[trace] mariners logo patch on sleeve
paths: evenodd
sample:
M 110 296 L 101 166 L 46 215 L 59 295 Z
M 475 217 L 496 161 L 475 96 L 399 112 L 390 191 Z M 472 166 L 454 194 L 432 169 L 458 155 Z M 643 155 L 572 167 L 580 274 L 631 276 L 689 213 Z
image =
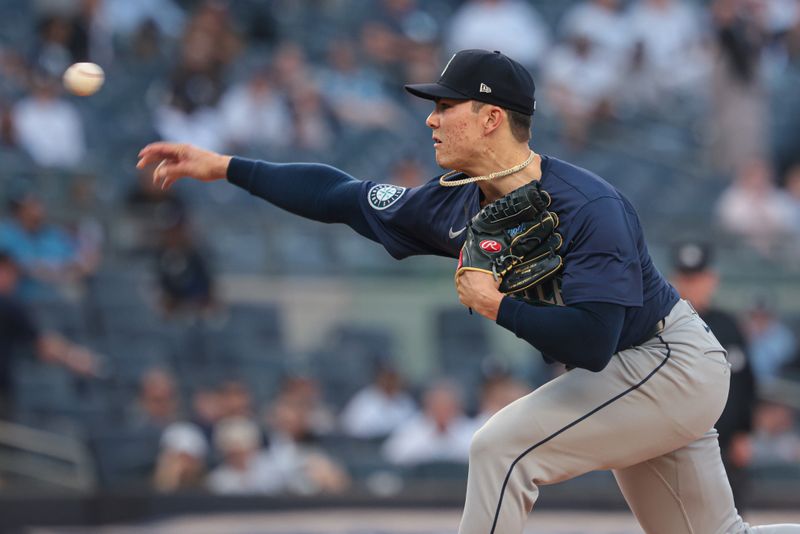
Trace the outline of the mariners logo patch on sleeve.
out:
M 368 192 L 368 200 L 371 207 L 377 210 L 384 210 L 393 204 L 402 197 L 406 190 L 406 188 L 389 184 L 379 184 L 372 187 Z

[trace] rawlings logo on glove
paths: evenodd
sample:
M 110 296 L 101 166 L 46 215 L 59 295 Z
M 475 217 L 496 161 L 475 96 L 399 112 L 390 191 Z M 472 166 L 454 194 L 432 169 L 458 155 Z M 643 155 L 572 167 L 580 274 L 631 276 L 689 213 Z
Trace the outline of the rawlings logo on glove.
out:
M 466 239 L 461 251 L 455 276 L 456 284 L 460 275 L 467 270 L 471 270 L 489 273 L 500 282 L 500 291 L 504 293 L 517 293 L 530 288 L 550 278 L 561 269 L 564 260 L 555 252 L 562 246 L 562 237 L 554 231 L 558 224 L 558 219 L 555 213 L 547 211 L 551 200 L 548 194 L 542 190 L 538 181 L 534 181 L 485 206 L 468 222 Z

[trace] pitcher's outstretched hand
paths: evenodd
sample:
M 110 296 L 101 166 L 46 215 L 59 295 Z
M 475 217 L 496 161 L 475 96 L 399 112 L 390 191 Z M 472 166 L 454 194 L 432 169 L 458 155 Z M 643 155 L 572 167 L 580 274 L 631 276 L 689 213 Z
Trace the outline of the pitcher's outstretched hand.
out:
M 158 142 L 146 145 L 139 153 L 137 168 L 141 169 L 152 163 L 159 163 L 153 174 L 154 183 L 163 189 L 167 189 L 181 177 L 187 177 L 206 182 L 225 178 L 231 157 L 202 149 L 188 144 L 180 143 Z

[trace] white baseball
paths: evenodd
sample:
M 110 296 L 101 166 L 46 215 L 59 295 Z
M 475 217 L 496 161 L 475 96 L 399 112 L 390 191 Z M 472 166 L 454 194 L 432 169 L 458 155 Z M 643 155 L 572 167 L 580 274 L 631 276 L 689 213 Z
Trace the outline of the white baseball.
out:
M 103 84 L 105 77 L 103 69 L 98 64 L 87 62 L 80 62 L 72 65 L 64 72 L 63 79 L 63 83 L 67 90 L 76 95 L 81 96 L 88 96 L 98 91 Z

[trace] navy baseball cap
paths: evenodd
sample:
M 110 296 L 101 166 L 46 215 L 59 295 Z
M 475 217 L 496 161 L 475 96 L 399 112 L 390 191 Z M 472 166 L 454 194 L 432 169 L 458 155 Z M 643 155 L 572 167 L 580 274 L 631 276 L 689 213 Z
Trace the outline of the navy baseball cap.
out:
M 535 109 L 535 86 L 531 75 L 521 64 L 498 51 L 491 52 L 479 49 L 470 49 L 457 52 L 449 60 L 438 81 L 434 83 L 405 85 L 405 90 L 418 97 L 430 100 L 445 98 L 461 100 L 474 100 L 491 104 L 532 116 Z
M 684 242 L 673 249 L 673 266 L 676 271 L 683 274 L 690 274 L 702 272 L 710 268 L 712 261 L 712 250 L 710 244 L 702 242 Z

